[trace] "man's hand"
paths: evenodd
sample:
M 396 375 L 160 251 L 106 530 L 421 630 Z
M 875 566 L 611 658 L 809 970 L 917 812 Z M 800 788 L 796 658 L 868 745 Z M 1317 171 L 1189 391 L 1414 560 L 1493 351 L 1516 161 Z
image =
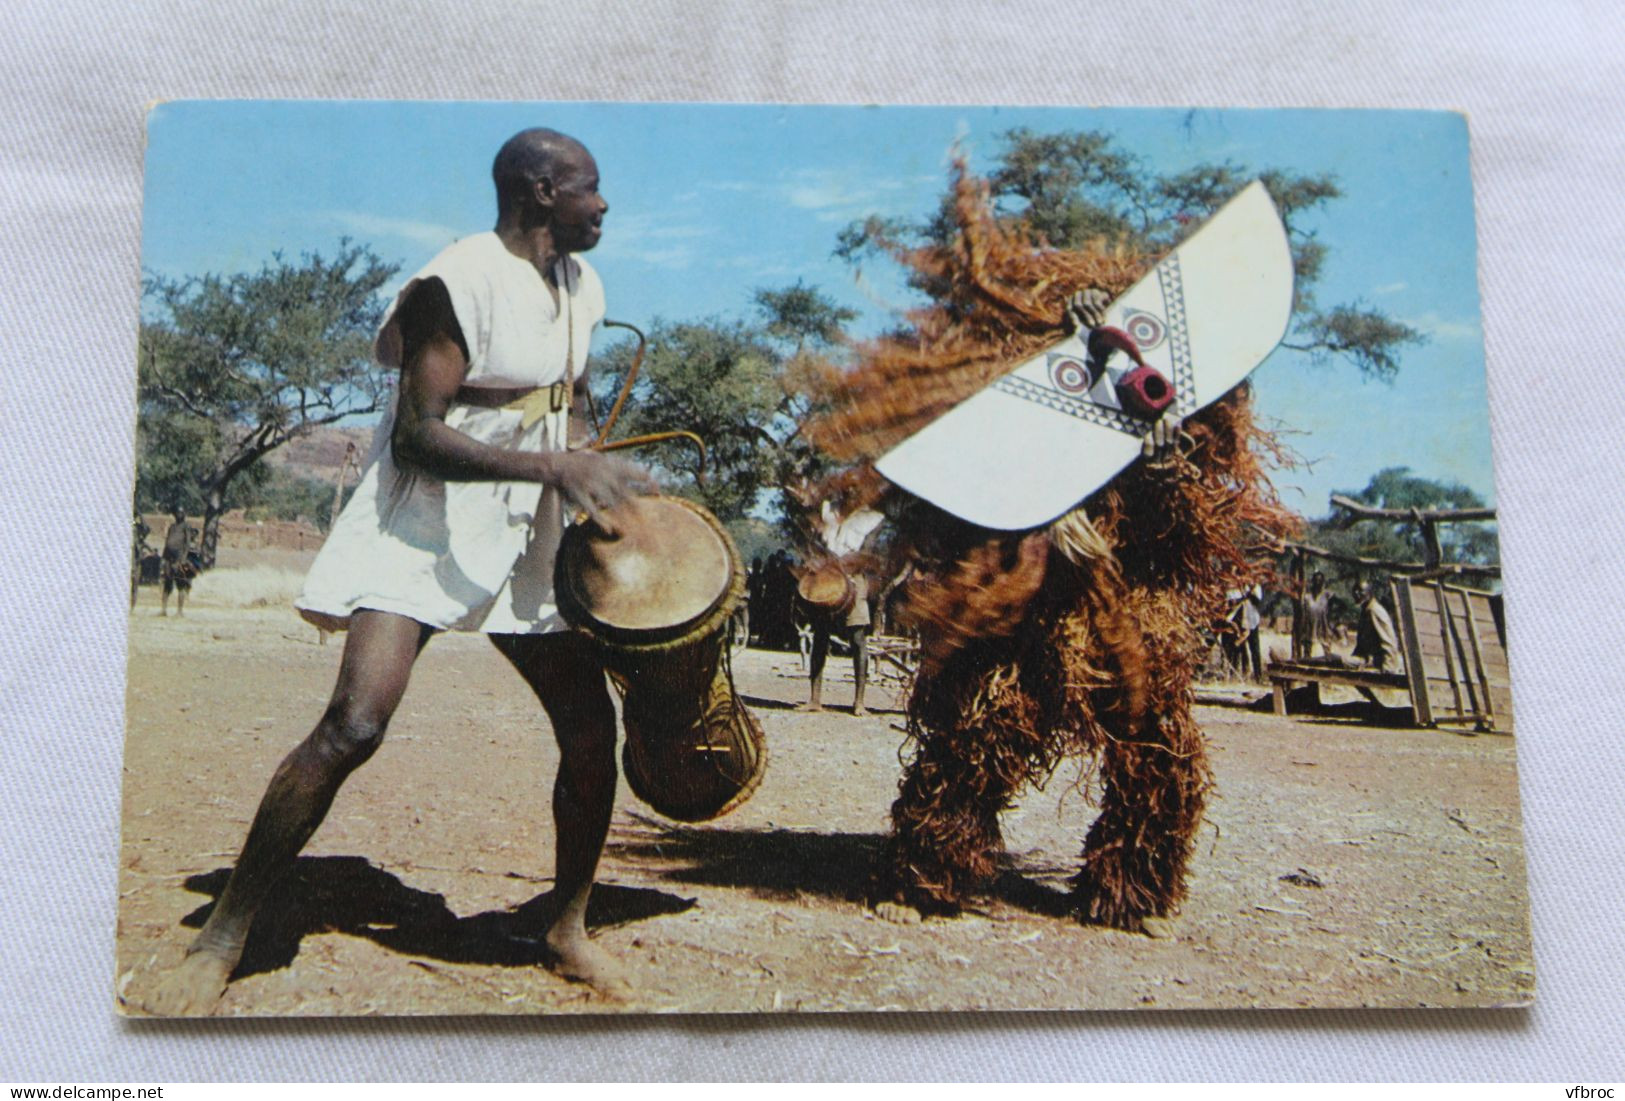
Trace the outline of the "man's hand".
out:
M 587 513 L 590 520 L 611 536 L 619 534 L 604 514 L 631 496 L 658 493 L 658 487 L 647 470 L 638 464 L 617 456 L 590 451 L 547 453 L 543 481 L 558 488 L 572 505 Z
M 1164 462 L 1169 459 L 1182 438 L 1189 439 L 1182 432 L 1182 419 L 1170 408 L 1154 424 L 1152 430 L 1142 438 L 1142 456 L 1155 462 Z
M 1066 314 L 1075 332 L 1081 333 L 1099 327 L 1105 321 L 1105 311 L 1111 300 L 1110 295 L 1103 290 L 1091 288 L 1077 293 L 1067 300 Z

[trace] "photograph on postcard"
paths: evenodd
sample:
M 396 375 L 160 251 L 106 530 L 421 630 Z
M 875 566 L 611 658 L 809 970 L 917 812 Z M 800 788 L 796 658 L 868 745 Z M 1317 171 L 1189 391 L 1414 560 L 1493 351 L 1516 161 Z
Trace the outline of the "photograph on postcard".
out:
M 1534 989 L 1465 119 L 1443 112 L 247 101 L 160 103 L 148 116 L 136 389 L 126 746 L 115 996 L 124 1014 L 174 1016 L 1528 1005 Z

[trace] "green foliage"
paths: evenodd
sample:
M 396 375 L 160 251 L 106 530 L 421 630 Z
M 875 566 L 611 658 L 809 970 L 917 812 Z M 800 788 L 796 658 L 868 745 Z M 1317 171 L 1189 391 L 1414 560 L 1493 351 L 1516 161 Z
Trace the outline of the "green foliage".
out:
M 1183 240 L 1254 177 L 1264 182 L 1287 228 L 1296 277 L 1293 325 L 1285 345 L 1309 353 L 1316 362 L 1346 359 L 1368 377 L 1388 381 L 1398 372 L 1400 352 L 1425 340 L 1424 334 L 1375 310 L 1355 304 L 1319 311 L 1313 293 L 1329 249 L 1304 224 L 1310 214 L 1343 195 L 1334 177 L 1326 174 L 1300 175 L 1277 169 L 1256 170 L 1229 162 L 1199 164 L 1165 175 L 1150 170 L 1141 158 L 1118 147 L 1116 137 L 1096 130 L 1043 134 L 1020 128 L 1008 131 L 988 179 L 996 210 L 1007 220 L 1024 223 L 1039 239 L 1054 247 L 1073 249 L 1098 238 L 1146 251 L 1162 251 Z M 925 220 L 913 223 L 873 218 L 847 226 L 839 235 L 835 255 L 857 264 L 884 242 L 944 245 L 954 232 L 950 196 Z M 935 289 L 916 280 L 915 286 L 930 296 Z
M 278 254 L 256 272 L 175 279 L 150 275 L 145 281 L 138 368 L 138 497 L 159 505 L 185 504 L 204 513 L 203 555 L 212 563 L 218 516 L 265 480 L 259 461 L 271 450 L 313 428 L 381 408 L 387 395 L 388 375 L 373 362 L 370 345 L 385 308 L 379 291 L 397 270 L 364 247 L 345 240 L 331 260 L 313 252 L 294 265 Z
M 1298 328 L 1307 341 L 1288 342 L 1286 346 L 1308 352 L 1314 362 L 1324 362 L 1336 356 L 1344 356 L 1352 360 L 1369 377 L 1389 381 L 1398 375 L 1399 367 L 1397 349 L 1421 339 L 1415 330 L 1376 311 L 1357 304 L 1337 307 L 1323 314 L 1316 314 L 1301 321 Z
M 989 175 L 994 199 L 1019 198 L 1025 220 L 1038 235 L 1056 247 L 1069 247 L 1096 237 L 1136 239 L 1149 237 L 1156 219 L 1152 209 L 1154 184 L 1140 172 L 1135 158 L 1113 147 L 1112 139 L 1102 132 L 1069 132 L 1041 135 L 1023 127 L 1007 132 L 998 167 Z
M 172 279 L 149 275 L 143 288 L 149 319 L 142 327 L 141 394 L 142 403 L 241 426 L 272 426 L 274 431 L 290 431 L 378 407 L 385 380 L 372 362 L 371 343 L 385 306 L 378 292 L 398 268 L 346 240 L 331 261 L 314 252 L 294 266 L 278 254 L 257 272 Z
M 858 315 L 800 281 L 788 287 L 759 289 L 752 295 L 759 323 L 708 319 L 685 323 L 658 321 L 652 326 L 642 370 L 614 433 L 616 439 L 680 429 L 698 434 L 707 444 L 706 482 L 698 484 L 698 452 L 689 442 L 669 442 L 638 449 L 634 457 L 651 466 L 668 489 L 703 503 L 731 529 L 747 558 L 782 547 L 789 536 L 781 519 L 793 510 L 783 488 L 822 472 L 824 461 L 802 438 L 799 429 L 809 411 L 805 375 L 814 369 L 811 350 L 829 351 L 844 342 L 843 326 Z M 635 341 L 617 342 L 594 360 L 591 387 L 597 409 L 607 410 L 613 402 L 635 353 Z M 782 525 L 776 529 L 764 519 L 777 513 Z
M 302 521 L 326 532 L 332 519 L 334 484 L 300 476 L 260 463 L 259 468 L 268 472 L 261 484 L 256 485 L 246 508 L 246 517 L 251 520 L 271 520 Z M 345 500 L 354 490 L 354 485 L 346 485 Z
M 656 322 L 649 333 L 649 343 L 641 373 L 614 433 L 619 438 L 679 429 L 696 433 L 707 443 L 706 484 L 698 484 L 698 451 L 685 441 L 661 444 L 638 450 L 635 457 L 651 466 L 669 489 L 701 502 L 725 522 L 743 517 L 753 509 L 772 476 L 777 442 L 767 429 L 783 396 L 776 379 L 781 358 L 759 331 L 740 323 L 713 319 L 694 323 Z M 635 344 L 625 341 L 613 345 L 595 365 L 592 385 L 598 407 L 606 409 L 630 364 Z
M 816 289 L 798 280 L 793 286 L 777 290 L 762 287 L 754 293 L 753 300 L 761 314 L 766 318 L 763 333 L 771 339 L 792 346 L 796 355 L 802 353 L 809 343 L 814 347 L 826 348 L 838 343 L 842 338 L 844 325 L 858 318 L 858 311 L 840 306 Z
M 1346 511 L 1335 509 L 1330 515 L 1310 522 L 1302 541 L 1310 545 L 1341 553 L 1400 562 L 1423 562 L 1425 557 L 1424 540 L 1418 523 L 1372 519 L 1352 519 Z M 1482 508 L 1485 504 L 1475 492 L 1460 483 L 1439 481 L 1416 476 L 1406 467 L 1388 467 L 1376 473 L 1363 489 L 1340 494 L 1375 508 L 1429 510 Z M 1443 562 L 1493 564 L 1500 562 L 1495 524 L 1490 522 L 1442 523 L 1437 527 Z M 1311 568 L 1321 570 L 1333 587 L 1347 585 L 1358 579 L 1387 581 L 1381 571 L 1319 560 Z
M 135 505 L 138 512 L 169 512 L 178 507 L 193 515 L 202 514 L 204 501 L 197 477 L 198 471 L 214 467 L 224 446 L 219 427 L 215 422 L 160 408 L 142 411 L 137 423 Z

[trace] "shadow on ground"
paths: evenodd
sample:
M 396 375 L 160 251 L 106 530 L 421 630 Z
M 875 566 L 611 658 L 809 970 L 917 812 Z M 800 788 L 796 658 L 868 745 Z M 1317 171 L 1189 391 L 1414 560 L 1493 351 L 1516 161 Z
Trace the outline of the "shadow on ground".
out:
M 549 891 L 511 909 L 458 917 L 439 894 L 415 888 L 359 856 L 301 857 L 285 883 L 262 905 L 234 979 L 282 969 L 293 961 L 305 936 L 333 932 L 362 937 L 402 955 L 459 963 L 524 967 L 551 961 L 543 939 L 556 903 Z M 636 816 L 642 828 L 609 840 L 605 854 L 637 865 L 667 882 L 743 891 L 756 898 L 773 901 L 812 896 L 864 906 L 884 838 L 875 833 L 823 833 L 779 829 L 725 830 L 670 825 Z M 1068 893 L 1047 883 L 1061 881 L 1069 869 L 1040 865 L 1018 855 L 1003 858 L 1001 871 L 986 893 L 987 902 L 1061 919 L 1069 914 Z M 688 911 L 698 900 L 658 889 L 601 883 L 594 888 L 586 922 L 590 928 L 602 929 Z M 181 920 L 196 929 L 206 921 L 230 873 L 223 868 L 187 878 L 185 888 L 212 898 Z
M 807 895 L 859 905 L 865 905 L 884 839 L 881 834 L 773 829 L 709 829 L 672 825 L 634 815 L 644 829 L 612 837 L 605 849 L 617 859 L 635 863 L 668 882 L 742 890 L 762 900 L 788 900 Z M 1034 863 L 1018 854 L 1002 858 L 1000 873 L 987 891 L 987 900 L 1046 916 L 1063 917 L 1070 913 L 1068 892 L 1048 885 L 1042 880 L 1063 879 L 1072 870 Z
M 1395 707 L 1364 700 L 1336 703 L 1322 702 L 1314 685 L 1306 685 L 1288 690 L 1286 702 L 1291 719 L 1303 722 L 1328 721 L 1362 724 L 1396 730 L 1415 729 L 1417 725 L 1410 706 Z M 1262 714 L 1273 714 L 1273 699 L 1268 692 L 1244 705 L 1245 709 Z
M 281 969 L 292 963 L 305 936 L 329 931 L 361 936 L 397 953 L 451 962 L 519 967 L 547 963 L 551 957 L 542 939 L 555 905 L 548 891 L 512 909 L 459 918 L 447 907 L 444 896 L 412 887 L 360 857 L 305 857 L 259 910 L 234 978 Z M 593 890 L 587 916 L 589 928 L 605 928 L 689 910 L 696 901 L 653 889 L 601 884 Z M 229 868 L 188 877 L 186 889 L 218 898 L 228 877 Z M 216 903 L 212 900 L 183 919 L 183 925 L 200 928 Z

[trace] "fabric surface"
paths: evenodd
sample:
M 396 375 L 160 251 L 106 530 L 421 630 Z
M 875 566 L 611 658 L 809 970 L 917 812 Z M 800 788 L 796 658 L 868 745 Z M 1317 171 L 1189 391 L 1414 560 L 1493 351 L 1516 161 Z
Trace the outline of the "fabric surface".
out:
M 1104 11 L 1063 2 L 649 0 L 630 19 L 615 5 L 531 5 L 518 21 L 508 1 L 293 4 L 260 0 L 109 5 L 81 0 L 21 0 L 11 6 L 0 69 L 0 204 L 6 368 L 0 371 L 0 481 L 11 531 L 22 516 L 54 552 L 3 558 L 10 613 L 0 620 L 0 870 L 0 1080 L 44 1083 L 230 1079 L 888 1078 L 1619 1079 L 1625 1022 L 1625 799 L 1625 619 L 1595 594 L 1625 591 L 1625 517 L 1614 488 L 1625 482 L 1625 392 L 1612 379 L 1625 328 L 1617 302 L 1625 217 L 1618 193 L 1625 134 L 1625 10 L 1611 0 L 1441 2 L 1381 0 L 1196 5 L 1153 0 Z M 246 96 L 1395 107 L 1459 108 L 1470 115 L 1500 513 L 1539 982 L 1539 1002 L 1527 1011 L 1024 1014 L 866 1017 L 132 1022 L 114 1016 L 112 997 L 144 107 L 157 98 Z
M 438 628 L 510 634 L 565 630 L 553 599 L 553 565 L 564 525 L 560 492 L 533 482 L 449 482 L 397 466 L 389 443 L 396 413 L 393 404 L 377 429 L 362 478 L 314 562 L 296 605 L 309 621 L 327 630 L 343 629 L 352 613 L 362 608 L 395 613 Z M 410 280 L 397 299 L 396 309 L 419 281 L 437 277 L 446 287 L 470 353 L 466 387 L 546 387 L 573 378 L 583 367 L 592 329 L 604 315 L 604 295 L 598 278 L 584 260 L 574 259 L 557 307 L 535 266 L 511 254 L 493 232 L 469 236 L 446 249 Z M 569 404 L 530 423 L 520 410 L 452 404 L 445 424 L 480 442 L 504 450 L 543 452 L 564 449 Z M 400 362 L 400 323 L 391 310 L 378 339 L 379 361 L 396 367 Z

